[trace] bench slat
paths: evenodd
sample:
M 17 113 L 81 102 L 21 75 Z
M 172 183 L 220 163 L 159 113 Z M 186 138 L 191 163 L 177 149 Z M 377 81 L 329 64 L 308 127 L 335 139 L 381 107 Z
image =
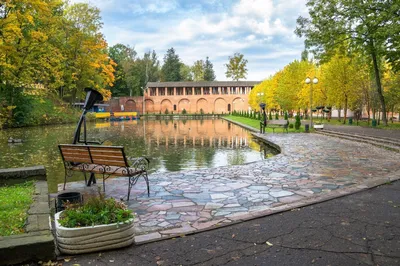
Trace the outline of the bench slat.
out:
M 87 163 L 91 163 L 91 159 L 88 157 L 83 157 L 69 156 L 65 156 L 64 154 L 64 160 L 68 162 L 72 162 Z
M 102 159 L 104 160 L 96 159 L 98 160 L 93 159 L 93 164 L 105 165 L 110 166 L 117 166 L 126 167 L 126 165 L 125 161 L 117 161 Z

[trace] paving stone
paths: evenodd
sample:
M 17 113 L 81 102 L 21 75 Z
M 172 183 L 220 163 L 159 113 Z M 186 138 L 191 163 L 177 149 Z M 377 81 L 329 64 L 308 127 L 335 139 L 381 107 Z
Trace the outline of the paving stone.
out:
M 175 203 L 176 202 L 172 203 L 172 206 L 175 207 L 180 207 L 191 206 L 196 205 L 192 202 L 177 202 Z
M 280 191 L 270 192 L 270 195 L 274 197 L 283 197 L 293 195 L 294 193 L 287 191 L 281 190 L 283 191 Z
M 205 210 L 218 209 L 224 206 L 224 204 L 218 203 L 216 203 L 210 202 L 206 204 L 204 208 Z
M 134 239 L 135 243 L 139 243 L 153 240 L 161 238 L 161 234 L 157 232 L 154 232 L 154 233 L 139 235 L 134 237 Z

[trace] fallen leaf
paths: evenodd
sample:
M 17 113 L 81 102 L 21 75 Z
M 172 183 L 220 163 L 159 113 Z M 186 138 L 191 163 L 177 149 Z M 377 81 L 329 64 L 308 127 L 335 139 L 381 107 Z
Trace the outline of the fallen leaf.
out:
M 267 241 L 266 244 L 269 246 L 273 246 L 273 244 Z
M 70 258 L 64 258 L 65 263 L 66 262 L 68 262 L 72 259 Z
M 115 261 L 113 260 L 109 260 L 110 263 L 113 263 Z
M 235 236 L 235 234 L 232 234 L 232 238 L 236 237 Z

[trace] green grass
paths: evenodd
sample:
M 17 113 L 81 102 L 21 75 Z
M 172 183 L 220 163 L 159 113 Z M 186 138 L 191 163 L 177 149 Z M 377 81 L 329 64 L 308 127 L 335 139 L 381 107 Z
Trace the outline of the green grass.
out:
M 20 234 L 24 232 L 24 227 L 26 222 L 27 216 L 27 212 L 30 206 L 33 201 L 32 195 L 33 195 L 35 186 L 33 180 L 25 183 L 11 186 L 0 187 L 0 236 L 6 236 Z
M 241 123 L 246 125 L 252 127 L 258 131 L 260 130 L 260 120 L 256 119 L 246 118 L 248 117 L 234 116 L 230 115 L 225 117 L 233 121 Z M 299 130 L 297 130 L 293 127 L 294 128 L 288 128 L 289 133 L 294 133 L 305 132 L 305 130 L 304 126 L 301 126 Z M 286 133 L 286 130 L 283 130 L 283 128 L 275 128 L 275 133 Z M 271 128 L 266 127 L 266 133 L 273 133 L 273 129 Z M 289 123 L 294 125 L 294 121 L 290 120 L 289 119 Z

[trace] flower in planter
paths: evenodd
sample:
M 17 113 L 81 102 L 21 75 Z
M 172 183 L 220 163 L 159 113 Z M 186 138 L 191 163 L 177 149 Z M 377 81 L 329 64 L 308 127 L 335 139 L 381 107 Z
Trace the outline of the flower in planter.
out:
M 130 245 L 134 242 L 134 231 L 133 215 L 132 211 L 128 210 L 125 204 L 112 198 L 106 199 L 100 192 L 98 197 L 88 199 L 86 203 L 82 205 L 76 204 L 65 204 L 67 208 L 63 211 L 55 214 L 55 224 L 57 244 L 58 248 L 62 253 L 69 254 L 78 254 L 118 248 Z
M 82 205 L 78 204 L 66 203 L 65 206 L 66 209 L 61 213 L 59 221 L 60 225 L 70 228 L 82 227 L 89 226 L 109 224 L 116 223 L 122 223 L 134 217 L 131 210 L 127 209 L 127 206 L 122 202 L 117 201 L 112 198 L 106 199 L 102 193 L 99 193 L 99 196 L 89 198 L 86 203 Z

